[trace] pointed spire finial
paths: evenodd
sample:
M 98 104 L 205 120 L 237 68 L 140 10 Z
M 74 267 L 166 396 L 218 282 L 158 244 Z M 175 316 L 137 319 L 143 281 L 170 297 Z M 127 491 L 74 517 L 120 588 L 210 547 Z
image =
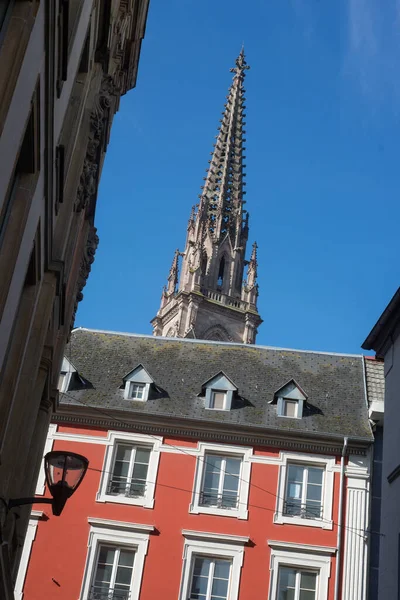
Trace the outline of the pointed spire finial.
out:
M 247 276 L 247 287 L 252 288 L 256 285 L 257 275 L 257 269 L 258 265 L 257 258 L 257 249 L 258 247 L 255 241 L 252 246 L 252 251 L 250 259 L 248 263 Z
M 180 254 L 179 249 L 176 249 L 168 277 L 167 294 L 169 295 L 175 293 L 178 281 L 179 259 Z
M 230 69 L 230 71 L 235 73 L 239 75 L 243 74 L 243 71 L 246 70 L 250 69 L 250 67 L 247 63 L 245 57 L 244 48 L 244 44 L 242 44 L 242 47 L 238 57 L 237 58 L 235 62 L 236 66 L 235 67 Z

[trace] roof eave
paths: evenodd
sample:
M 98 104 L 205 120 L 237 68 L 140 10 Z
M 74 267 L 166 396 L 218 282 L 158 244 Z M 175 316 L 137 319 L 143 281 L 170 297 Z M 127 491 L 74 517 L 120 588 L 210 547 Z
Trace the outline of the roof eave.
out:
M 379 356 L 383 351 L 383 349 L 388 338 L 393 332 L 400 319 L 400 287 L 399 287 L 374 326 L 365 340 L 362 345 L 362 348 L 366 350 L 374 350 Z

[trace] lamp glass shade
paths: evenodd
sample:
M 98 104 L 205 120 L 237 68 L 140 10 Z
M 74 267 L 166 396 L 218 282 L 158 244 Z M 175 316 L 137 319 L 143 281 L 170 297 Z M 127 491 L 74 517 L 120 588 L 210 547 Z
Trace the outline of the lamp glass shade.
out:
M 49 452 L 44 458 L 45 462 L 45 470 L 47 483 L 51 493 L 54 497 L 54 490 L 58 488 L 63 488 L 68 497 L 75 491 L 80 484 L 88 468 L 88 461 L 85 457 L 75 453 L 62 451 Z

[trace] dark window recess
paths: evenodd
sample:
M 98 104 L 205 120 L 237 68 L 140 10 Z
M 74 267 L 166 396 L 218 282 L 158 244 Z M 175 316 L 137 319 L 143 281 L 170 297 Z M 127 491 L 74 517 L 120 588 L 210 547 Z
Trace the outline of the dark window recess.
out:
M 57 69 L 58 73 L 57 78 L 57 95 L 60 96 L 62 88 L 63 82 L 67 80 L 68 62 L 68 45 L 69 31 L 68 27 L 69 19 L 69 0 L 59 0 L 59 7 L 57 21 L 58 51 L 58 62 Z
M 218 276 L 217 284 L 218 286 L 222 286 L 223 282 L 225 266 L 225 257 L 222 257 L 220 262 Z
M 89 25 L 89 30 L 87 35 L 81 57 L 79 66 L 78 71 L 79 74 L 84 74 L 88 73 L 89 69 L 90 49 L 90 27 Z
M 64 196 L 64 192 L 65 170 L 64 172 L 65 164 L 65 149 L 64 145 L 58 145 L 56 149 L 55 160 L 56 182 L 56 204 L 55 206 L 57 214 L 58 205 L 63 203 Z
M 18 159 L 11 182 L 8 194 L 4 203 L 2 211 L 0 211 L 0 246 L 1 246 L 13 205 L 18 195 L 18 188 L 21 182 L 21 176 L 38 174 L 40 167 L 40 88 L 38 83 L 32 101 L 31 110 L 25 132 L 22 142 Z
M 40 167 L 40 89 L 38 84 L 33 98 L 31 111 L 25 133 L 22 143 L 16 170 L 17 174 L 33 174 L 39 171 Z
M 36 285 L 41 278 L 41 257 L 40 255 L 41 251 L 40 228 L 40 222 L 35 237 L 31 254 L 27 270 L 25 279 L 24 286 L 32 286 Z

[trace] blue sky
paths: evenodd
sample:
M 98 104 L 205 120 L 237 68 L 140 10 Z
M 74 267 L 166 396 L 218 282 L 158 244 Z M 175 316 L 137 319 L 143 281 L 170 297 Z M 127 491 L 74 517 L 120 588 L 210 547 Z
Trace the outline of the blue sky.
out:
M 246 75 L 247 119 L 247 208 L 250 213 L 250 241 L 257 240 L 259 247 L 259 311 L 264 320 L 256 342 L 266 345 L 341 352 L 361 352 L 359 347 L 399 284 L 400 156 L 400 2 L 393 0 L 252 0 L 246 3 L 238 0 L 151 0 L 146 34 L 142 47 L 137 88 L 124 97 L 114 123 L 100 186 L 96 222 L 101 242 L 76 320 L 76 326 L 151 334 L 150 320 L 156 313 L 175 248 L 183 249 L 190 208 L 197 200 L 231 77 L 230 70 L 243 42 L 251 69 Z

